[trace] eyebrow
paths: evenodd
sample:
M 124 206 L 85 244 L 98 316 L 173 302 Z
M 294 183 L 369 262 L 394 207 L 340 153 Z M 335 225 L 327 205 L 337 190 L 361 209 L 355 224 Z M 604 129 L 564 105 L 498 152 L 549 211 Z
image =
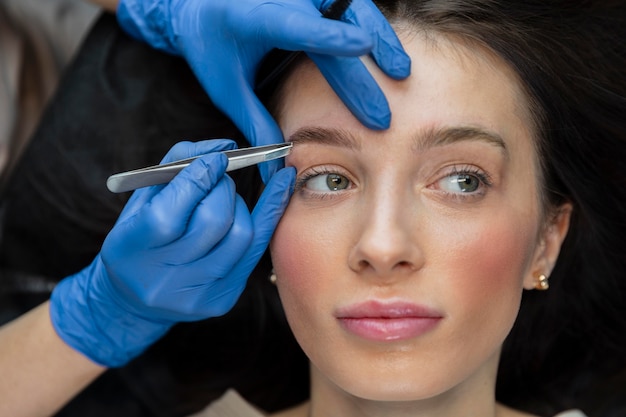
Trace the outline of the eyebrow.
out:
M 295 144 L 305 143 L 309 143 L 327 145 L 342 147 L 354 150 L 361 150 L 361 143 L 348 131 L 334 128 L 310 127 L 305 127 L 299 129 L 286 140 Z
M 480 128 L 468 126 L 462 126 L 460 127 L 449 127 L 438 129 L 427 129 L 414 135 L 414 151 L 421 151 L 429 148 L 448 145 L 459 142 L 473 140 L 481 141 L 500 148 L 505 156 L 508 156 L 506 144 L 500 135 Z M 361 150 L 361 142 L 354 137 L 349 131 L 341 129 L 318 127 L 304 127 L 299 129 L 286 140 L 295 144 L 307 143 L 318 144 L 342 147 L 354 150 Z
M 418 151 L 433 147 L 442 146 L 464 141 L 473 140 L 481 141 L 501 149 L 505 157 L 508 157 L 508 151 L 505 140 L 499 135 L 493 132 L 481 128 L 469 126 L 463 126 L 459 127 L 450 127 L 438 129 L 428 129 L 415 135 L 414 144 L 416 152 Z

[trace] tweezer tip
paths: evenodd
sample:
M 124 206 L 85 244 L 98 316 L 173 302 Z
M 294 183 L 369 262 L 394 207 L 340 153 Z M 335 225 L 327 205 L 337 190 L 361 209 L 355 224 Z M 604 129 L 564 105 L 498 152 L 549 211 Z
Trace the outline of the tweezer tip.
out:
M 280 147 L 280 148 L 273 151 L 269 152 L 265 155 L 265 160 L 267 161 L 279 158 L 284 157 L 290 154 L 293 147 L 293 143 L 289 142 L 290 143 L 285 143 L 284 146 Z

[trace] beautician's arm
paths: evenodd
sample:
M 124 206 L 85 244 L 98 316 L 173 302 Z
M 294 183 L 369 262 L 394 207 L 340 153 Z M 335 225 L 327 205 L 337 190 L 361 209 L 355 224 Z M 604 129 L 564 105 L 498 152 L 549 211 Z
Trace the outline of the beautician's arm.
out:
M 106 369 L 96 364 L 67 345 L 56 333 L 51 323 L 49 313 L 49 303 L 47 302 L 0 328 L 0 412 L 0 416 L 25 417 L 50 416 L 102 373 Z

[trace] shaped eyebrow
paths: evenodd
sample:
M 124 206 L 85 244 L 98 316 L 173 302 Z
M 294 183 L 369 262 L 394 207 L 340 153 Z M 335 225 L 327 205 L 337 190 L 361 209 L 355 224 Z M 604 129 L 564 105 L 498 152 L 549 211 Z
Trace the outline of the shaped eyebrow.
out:
M 344 147 L 353 150 L 361 150 L 361 144 L 349 131 L 334 128 L 312 127 L 304 127 L 299 129 L 286 140 L 295 144 L 308 143 L 328 145 L 333 146 Z
M 463 141 L 474 140 L 482 141 L 501 149 L 505 157 L 509 157 L 505 141 L 498 134 L 479 128 L 462 126 L 460 127 L 446 127 L 439 129 L 430 129 L 417 133 L 414 138 L 414 151 L 419 152 L 434 147 L 443 146 Z M 354 150 L 360 150 L 362 146 L 361 141 L 356 138 L 349 131 L 335 128 L 317 127 L 308 126 L 299 129 L 289 137 L 287 141 L 300 144 L 302 143 L 317 144 L 342 147 Z
M 505 157 L 508 157 L 508 151 L 505 140 L 498 134 L 480 128 L 468 126 L 462 126 L 460 127 L 450 127 L 438 129 L 429 129 L 416 135 L 414 141 L 416 151 L 424 150 L 428 148 L 448 145 L 462 141 L 473 140 L 482 141 L 501 149 Z

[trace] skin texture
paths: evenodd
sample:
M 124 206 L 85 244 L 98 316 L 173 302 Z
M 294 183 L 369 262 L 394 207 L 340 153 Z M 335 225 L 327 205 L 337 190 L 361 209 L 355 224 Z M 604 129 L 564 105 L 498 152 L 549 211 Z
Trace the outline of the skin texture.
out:
M 286 138 L 297 143 L 285 164 L 296 167 L 299 180 L 289 206 L 276 231 L 271 247 L 278 288 L 290 325 L 303 350 L 311 360 L 312 388 L 311 403 L 293 411 L 293 415 L 331 416 L 384 415 L 474 416 L 519 415 L 494 403 L 495 379 L 501 346 L 518 313 L 522 290 L 533 288 L 539 274 L 550 274 L 568 227 L 569 207 L 565 206 L 553 217 L 540 205 L 538 164 L 530 115 L 516 77 L 502 61 L 484 49 L 423 32 L 403 32 L 400 37 L 413 62 L 413 73 L 406 81 L 392 81 L 369 65 L 391 105 L 393 118 L 390 130 L 378 133 L 362 127 L 337 98 L 313 65 L 306 63 L 295 70 L 285 86 L 278 118 Z M 436 323 L 417 335 L 390 340 L 370 340 L 347 330 L 341 316 L 346 308 L 371 300 L 383 305 L 400 302 L 426 307 L 438 317 Z M 336 190 L 328 189 L 329 173 L 334 175 Z
M 15 320 L 0 327 L 0 367 L 2 374 L 0 381 L 0 415 L 16 417 L 43 417 L 52 415 L 74 396 L 105 371 L 104 367 L 98 365 L 67 345 L 56 333 L 49 319 L 49 303 L 46 302 Z

